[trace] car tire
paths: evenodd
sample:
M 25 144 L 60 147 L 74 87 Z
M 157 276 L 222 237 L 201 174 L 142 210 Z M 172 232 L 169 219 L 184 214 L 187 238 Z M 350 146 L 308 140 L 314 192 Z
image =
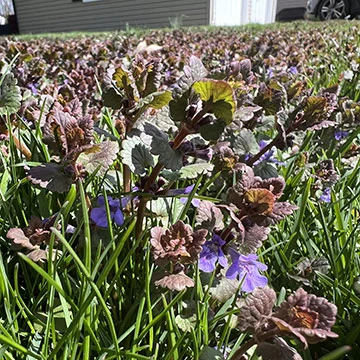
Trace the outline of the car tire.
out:
M 317 12 L 318 17 L 322 20 L 340 19 L 344 18 L 348 15 L 349 15 L 350 8 L 350 4 L 348 0 L 322 0 L 319 4 Z

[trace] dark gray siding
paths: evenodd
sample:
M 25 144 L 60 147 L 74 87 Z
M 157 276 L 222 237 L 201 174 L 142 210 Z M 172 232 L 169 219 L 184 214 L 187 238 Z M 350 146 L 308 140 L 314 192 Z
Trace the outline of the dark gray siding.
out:
M 127 26 L 134 27 L 153 28 L 170 26 L 169 18 L 173 19 L 177 17 L 182 18 L 182 25 L 205 25 L 209 24 L 210 0 L 101 0 L 87 3 L 77 2 L 70 0 L 15 0 L 20 33 L 62 32 L 71 31 L 97 31 L 123 29 Z
M 281 10 L 289 8 L 297 8 L 301 7 L 306 8 L 307 0 L 277 0 L 277 4 L 276 13 L 279 13 Z

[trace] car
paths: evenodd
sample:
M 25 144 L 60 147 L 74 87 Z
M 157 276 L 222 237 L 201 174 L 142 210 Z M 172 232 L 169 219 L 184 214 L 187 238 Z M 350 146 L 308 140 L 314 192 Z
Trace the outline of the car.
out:
M 347 17 L 354 17 L 360 14 L 360 0 L 308 0 L 307 5 L 307 15 L 311 15 L 316 16 L 321 20 L 341 19 Z
M 295 20 L 304 19 L 305 11 L 306 13 L 306 8 L 304 7 L 293 7 L 289 8 L 284 8 L 279 11 L 276 16 L 276 21 L 291 21 Z

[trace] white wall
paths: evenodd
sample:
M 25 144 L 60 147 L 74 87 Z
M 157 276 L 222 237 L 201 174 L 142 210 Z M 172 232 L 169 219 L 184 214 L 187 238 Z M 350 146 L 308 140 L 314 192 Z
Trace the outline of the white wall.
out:
M 223 26 L 240 25 L 251 23 L 270 23 L 275 21 L 276 5 L 276 0 L 211 0 L 212 9 L 212 13 L 211 25 Z

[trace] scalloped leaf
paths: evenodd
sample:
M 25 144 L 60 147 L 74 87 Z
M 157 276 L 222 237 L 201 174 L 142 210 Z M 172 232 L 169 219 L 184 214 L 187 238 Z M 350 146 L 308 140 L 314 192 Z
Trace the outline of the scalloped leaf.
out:
M 131 85 L 132 82 L 129 71 L 126 69 L 122 67 L 118 67 L 119 68 L 116 68 L 114 74 L 113 72 L 112 78 L 115 82 L 117 87 L 120 89 L 124 89 L 128 86 Z
M 218 140 L 221 135 L 223 132 L 226 125 L 227 124 L 223 121 L 220 120 L 216 121 L 216 122 L 204 125 L 199 128 L 199 132 L 202 137 L 206 140 L 209 141 L 214 140 Z
M 266 286 L 256 288 L 252 293 L 247 296 L 245 300 L 245 304 L 241 307 L 241 311 L 238 317 L 240 331 L 244 331 L 248 329 L 253 330 L 261 326 L 263 320 L 269 317 L 272 313 L 273 309 L 276 299 L 276 295 L 275 291 L 270 288 Z
M 186 301 L 182 302 L 182 309 L 181 314 L 177 315 L 175 319 L 175 322 L 180 329 L 185 332 L 190 332 L 195 328 L 196 324 L 197 317 L 196 312 L 196 305 L 195 301 L 189 300 L 190 301 Z
M 225 360 L 225 358 L 223 354 L 218 350 L 212 347 L 206 346 L 204 346 L 201 351 L 199 356 L 199 360 Z
M 255 136 L 251 130 L 244 128 L 245 129 L 241 129 L 238 135 L 236 135 L 232 148 L 235 153 L 239 155 L 243 155 L 251 153 L 251 154 L 255 154 L 260 151 L 259 150 L 259 145 L 255 137 Z
M 148 107 L 159 110 L 163 108 L 165 106 L 169 104 L 169 103 L 172 99 L 172 95 L 170 91 L 164 91 L 162 92 L 156 92 L 152 93 L 144 98 L 140 100 L 135 109 L 143 108 L 144 107 Z
M 208 73 L 201 60 L 195 56 L 192 55 L 189 60 L 189 64 L 184 66 L 183 71 L 183 76 L 181 76 L 173 92 L 174 98 L 178 99 L 184 95 L 191 87 L 195 82 L 200 80 L 204 78 Z
M 119 146 L 118 142 L 112 141 L 106 141 L 99 144 L 95 145 L 89 150 L 81 154 L 78 159 L 78 162 L 81 162 L 84 166 L 85 170 L 90 173 L 97 171 L 96 176 L 103 176 L 116 159 L 119 151 Z
M 195 313 L 193 316 L 189 317 L 182 317 L 181 315 L 177 315 L 175 318 L 175 322 L 178 327 L 184 332 L 190 332 L 194 329 L 195 329 L 196 324 L 196 320 L 197 318 Z
M 196 178 L 203 173 L 208 171 L 212 171 L 214 167 L 214 165 L 209 163 L 203 162 L 199 163 L 197 163 L 184 166 L 180 169 L 180 174 L 179 174 L 181 179 L 194 179 Z
M 148 201 L 146 206 L 148 210 L 155 214 L 157 218 L 161 221 L 163 227 L 167 227 L 170 225 L 169 220 L 173 221 L 173 219 L 177 219 L 180 215 L 185 205 L 177 198 L 159 198 L 155 200 Z
M 240 252 L 245 255 L 248 254 L 252 254 L 256 253 L 258 249 L 262 246 L 263 242 L 267 239 L 269 232 L 270 234 L 270 230 L 268 227 L 260 226 L 256 224 L 254 224 L 250 227 L 245 229 L 244 239 L 240 242 Z
M 137 87 L 136 87 L 134 78 L 130 71 L 126 69 L 124 65 L 121 66 L 115 69 L 114 73 L 112 75 L 112 79 L 115 83 L 118 88 L 118 89 L 123 90 L 126 92 L 127 96 L 136 101 L 138 101 L 140 97 L 139 94 Z
M 211 105 L 211 109 L 216 117 L 223 120 L 227 124 L 231 123 L 236 106 L 233 89 L 228 82 L 220 80 L 206 79 L 207 80 L 198 81 L 193 84 L 193 90 L 200 96 L 201 100 Z
M 236 294 L 238 290 L 240 285 L 240 281 L 236 279 L 229 279 L 224 276 L 222 276 L 222 278 L 217 282 L 215 286 L 211 287 L 210 292 L 212 298 L 220 302 L 220 303 L 224 303 L 234 295 Z
M 159 156 L 159 161 L 164 164 L 164 167 L 170 169 L 174 171 L 179 170 L 182 166 L 182 154 L 179 150 L 175 150 L 170 146 L 169 141 L 168 135 L 164 132 L 153 125 L 149 123 L 144 123 L 144 130 L 146 134 L 152 136 L 151 145 L 151 153 Z
M 190 95 L 190 91 L 187 91 L 179 98 L 174 99 L 170 101 L 169 106 L 171 119 L 176 122 L 180 122 L 185 120 L 186 114 L 186 109 L 188 105 L 188 99 Z
M 196 213 L 196 227 L 206 229 L 210 231 L 214 229 L 220 230 L 224 228 L 223 215 L 220 209 L 215 206 L 212 202 L 208 201 L 201 201 Z
M 112 108 L 113 110 L 117 110 L 121 108 L 122 104 L 123 96 L 117 90 L 112 87 L 110 87 L 102 90 L 102 97 L 104 106 Z
M 128 165 L 131 171 L 136 174 L 140 175 L 144 175 L 148 166 L 154 166 L 154 159 L 150 152 L 150 149 L 144 145 L 140 138 L 135 136 L 123 140 L 122 145 L 123 148 L 119 155 L 121 155 L 123 164 Z
M 27 177 L 34 185 L 38 185 L 51 191 L 56 192 L 62 193 L 68 191 L 70 187 L 74 180 L 73 174 L 70 170 L 70 168 L 60 164 L 54 163 L 48 163 L 28 169 L 27 173 Z
M 255 175 L 260 177 L 263 179 L 275 178 L 279 176 L 279 174 L 277 170 L 272 164 L 265 161 L 263 161 L 254 167 L 254 173 Z
M 0 115 L 12 114 L 17 112 L 21 106 L 21 102 L 22 98 L 20 88 L 17 84 L 17 81 L 12 73 L 9 73 L 5 75 L 0 86 Z
M 259 214 L 267 215 L 271 213 L 274 207 L 274 203 L 275 199 L 274 195 L 267 189 L 261 189 L 255 188 L 257 189 L 250 189 L 244 192 L 244 196 L 245 202 L 250 206 L 252 210 Z

